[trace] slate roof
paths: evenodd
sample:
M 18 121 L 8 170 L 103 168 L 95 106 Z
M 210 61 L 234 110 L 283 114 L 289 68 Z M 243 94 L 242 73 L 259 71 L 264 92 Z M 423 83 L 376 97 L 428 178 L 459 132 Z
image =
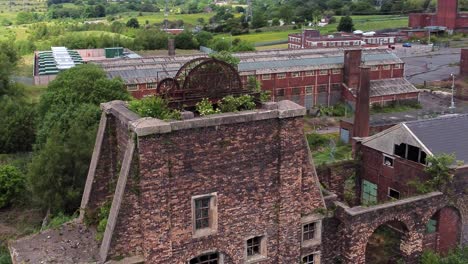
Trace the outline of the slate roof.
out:
M 392 78 L 390 79 L 372 80 L 370 90 L 370 97 L 377 97 L 381 96 L 392 95 L 412 93 L 418 93 L 419 91 L 414 85 L 404 78 Z M 348 88 L 355 97 L 356 95 L 356 89 L 350 89 Z
M 468 164 L 468 114 L 462 114 L 460 115 L 453 115 L 432 119 L 414 121 L 405 123 L 409 130 L 434 154 L 440 154 L 444 153 L 449 154 L 454 153 L 457 160 L 461 160 Z
M 266 74 L 278 72 L 306 71 L 308 70 L 327 69 L 342 68 L 344 61 L 343 50 L 339 49 L 333 50 L 289 50 L 263 51 L 240 53 L 233 54 L 241 60 L 238 66 L 240 74 L 254 71 L 258 74 Z M 174 68 L 179 69 L 184 63 L 196 58 L 205 57 L 208 55 L 202 54 L 198 55 L 175 56 L 171 57 L 165 56 L 132 59 L 111 60 L 94 62 L 100 65 L 107 72 L 109 77 L 120 77 L 127 83 L 140 83 L 145 80 L 149 79 L 157 81 L 157 75 L 165 75 L 165 77 L 174 77 L 177 71 L 173 71 Z M 396 55 L 388 51 L 376 49 L 363 51 L 362 57 L 364 64 L 370 66 L 380 64 L 391 64 L 404 63 Z

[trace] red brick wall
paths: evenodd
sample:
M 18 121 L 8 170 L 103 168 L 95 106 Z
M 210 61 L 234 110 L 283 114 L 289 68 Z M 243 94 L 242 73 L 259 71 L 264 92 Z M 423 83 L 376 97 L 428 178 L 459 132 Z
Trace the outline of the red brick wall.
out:
M 361 179 L 367 180 L 378 185 L 378 201 L 385 201 L 389 199 L 387 196 L 389 187 L 400 192 L 400 196 L 401 198 L 410 196 L 416 193 L 414 188 L 408 187 L 408 182 L 412 180 L 419 179 L 423 181 L 428 179 L 428 175 L 424 172 L 424 165 L 396 157 L 394 160 L 394 166 L 393 168 L 383 165 L 383 153 L 363 145 L 361 149 L 362 153 L 362 170 Z
M 437 17 L 437 25 L 440 26 L 445 26 L 449 28 L 450 29 L 455 29 L 456 27 L 457 22 L 458 6 L 458 0 L 438 0 L 437 11 L 436 15 Z
M 458 211 L 450 207 L 446 207 L 439 210 L 438 229 L 438 234 L 439 238 L 438 245 L 438 252 L 446 254 L 452 249 L 456 248 L 459 244 L 461 232 L 461 220 Z
M 268 259 L 260 263 L 297 263 L 303 251 L 300 244 L 301 216 L 310 214 L 317 208 L 324 207 L 308 158 L 303 131 L 303 118 L 280 119 L 276 119 L 238 124 L 178 131 L 139 138 L 138 146 L 139 174 L 132 177 L 127 186 L 124 201 L 113 241 L 111 256 L 126 255 L 130 252 L 142 252 L 149 263 L 185 263 L 192 257 L 209 250 L 215 249 L 227 255 L 225 263 L 242 263 L 246 237 L 262 234 L 267 235 Z M 218 202 L 218 230 L 215 235 L 192 239 L 191 196 L 217 192 Z
M 468 48 L 464 48 L 466 49 L 461 49 L 460 69 L 460 75 L 467 76 L 468 76 Z

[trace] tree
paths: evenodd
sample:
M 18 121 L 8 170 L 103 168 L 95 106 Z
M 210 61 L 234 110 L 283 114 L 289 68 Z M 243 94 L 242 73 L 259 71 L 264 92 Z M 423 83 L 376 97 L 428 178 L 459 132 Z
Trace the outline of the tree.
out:
M 253 28 L 258 28 L 265 27 L 267 24 L 267 20 L 266 20 L 264 15 L 263 12 L 258 11 L 253 14 L 252 24 L 251 22 L 252 29 Z
M 33 106 L 23 100 L 21 96 L 14 98 L 8 98 L 0 99 L 0 124 L 2 124 L 0 127 L 0 153 L 10 153 L 31 151 L 35 138 L 35 111 Z
M 21 195 L 25 188 L 25 178 L 21 171 L 15 167 L 10 165 L 0 165 L 0 209 L 7 206 L 12 204 L 11 203 Z
M 50 83 L 46 91 L 42 96 L 38 106 L 38 117 L 39 123 L 34 155 L 28 171 L 28 179 L 31 185 L 33 194 L 44 209 L 51 209 L 52 213 L 62 211 L 73 213 L 79 206 L 81 194 L 83 190 L 100 116 L 99 103 L 115 100 L 129 100 L 130 97 L 121 80 L 117 79 L 108 79 L 104 71 L 98 66 L 90 64 L 75 67 L 60 73 L 55 80 Z
M 12 87 L 10 81 L 10 77 L 12 73 L 16 66 L 17 62 L 19 58 L 16 50 L 12 42 L 8 42 L 0 42 L 0 100 L 5 96 L 13 96 L 16 92 Z
M 209 47 L 214 50 L 219 52 L 224 51 L 229 51 L 231 47 L 231 45 L 230 41 L 223 38 L 214 38 L 216 39 L 212 39 L 209 43 Z
M 105 7 L 101 4 L 95 6 L 94 15 L 97 17 L 104 17 L 106 16 L 106 12 Z
M 240 41 L 233 41 L 233 46 L 231 49 L 232 52 L 236 52 L 251 51 L 255 51 L 255 48 L 253 44 L 247 41 L 243 40 L 239 40 Z M 237 40 L 239 39 L 235 39 Z
M 132 18 L 128 20 L 126 24 L 127 27 L 134 28 L 139 28 L 140 26 L 138 20 L 136 18 Z
M 222 52 L 214 53 L 210 54 L 210 57 L 215 59 L 223 61 L 232 65 L 233 67 L 237 68 L 238 64 L 239 64 L 240 60 L 239 58 L 233 56 L 232 53 L 231 53 L 227 51 L 220 51 Z
M 199 44 L 197 40 L 193 37 L 192 33 L 188 32 L 189 31 L 185 31 L 175 37 L 175 44 L 176 48 L 183 49 L 197 49 L 199 48 Z
M 213 34 L 209 33 L 211 32 L 203 31 L 201 31 L 195 35 L 196 38 L 199 43 L 199 45 L 204 46 L 208 46 L 210 40 L 213 39 Z
M 339 24 L 337 28 L 338 31 L 349 32 L 355 31 L 353 21 L 351 17 L 350 16 L 346 16 L 341 18 Z

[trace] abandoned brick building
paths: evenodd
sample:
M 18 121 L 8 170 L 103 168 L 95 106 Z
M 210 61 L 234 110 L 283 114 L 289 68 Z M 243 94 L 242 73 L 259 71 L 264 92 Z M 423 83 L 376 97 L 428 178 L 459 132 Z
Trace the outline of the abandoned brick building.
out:
M 300 33 L 288 34 L 288 49 L 310 49 L 333 48 L 342 48 L 353 47 L 357 48 L 362 47 L 373 47 L 393 45 L 396 43 L 396 36 L 380 34 L 373 32 L 363 33 L 365 32 L 347 33 L 338 33 L 333 35 L 321 36 L 319 30 L 313 30 L 307 29 Z
M 261 82 L 263 90 L 270 91 L 274 101 L 289 100 L 303 106 L 308 110 L 319 105 L 334 105 L 341 101 L 354 105 L 356 98 L 356 84 L 354 80 L 358 79 L 358 72 L 356 68 L 362 65 L 371 66 L 371 104 L 385 104 L 398 101 L 418 101 L 419 91 L 404 78 L 404 62 L 388 50 L 332 49 L 320 49 L 318 50 L 285 50 L 238 53 L 234 54 L 240 61 L 238 68 L 241 80 L 246 85 L 249 76 L 254 76 Z M 137 98 L 157 94 L 159 88 L 169 81 L 179 81 L 193 66 L 193 60 L 207 59 L 207 55 L 194 55 L 192 56 L 168 56 L 133 59 L 109 60 L 96 62 L 105 70 L 110 78 L 119 77 L 123 79 L 132 95 Z
M 433 26 L 442 27 L 446 28 L 450 32 L 459 31 L 464 32 L 468 32 L 468 14 L 459 12 L 458 0 L 438 0 L 437 5 L 437 11 L 435 14 L 431 13 L 416 13 L 410 14 L 409 19 L 409 27 L 414 28 L 423 28 Z
M 242 263 L 286 264 L 295 263 L 336 263 L 357 264 L 372 263 L 369 253 L 372 249 L 370 242 L 375 232 L 383 226 L 390 226 L 400 234 L 400 243 L 396 249 L 398 258 L 409 264 L 416 264 L 424 249 L 432 249 L 443 253 L 457 245 L 468 244 L 467 171 L 465 167 L 458 168 L 449 193 L 437 191 L 412 196 L 399 189 L 401 198 L 378 204 L 362 204 L 362 199 L 377 195 L 381 183 L 377 182 L 377 193 L 375 187 L 362 184 L 369 176 L 365 151 L 362 159 L 328 166 L 316 172 L 303 130 L 306 108 L 287 100 L 278 102 L 258 103 L 255 110 L 217 114 L 201 117 L 189 111 L 182 112 L 182 121 L 165 121 L 154 118 L 142 118 L 128 109 L 126 102 L 115 101 L 102 104 L 102 115 L 82 201 L 80 218 L 56 230 L 50 230 L 12 242 L 9 246 L 14 263 L 50 261 L 57 263 L 101 263 L 112 260 L 122 263 L 233 264 Z M 204 68 L 220 67 L 227 70 L 215 71 L 222 76 L 226 86 L 215 86 L 217 90 L 209 90 L 207 83 L 213 78 L 203 78 L 206 82 L 191 82 L 167 93 L 168 98 L 191 98 L 187 104 L 194 105 L 194 98 L 217 98 L 221 95 L 251 93 L 239 82 L 230 81 L 241 79 L 233 68 L 213 59 Z M 360 127 L 352 132 L 356 149 L 363 149 L 373 138 L 367 138 L 372 68 L 364 66 L 353 70 L 359 77 L 346 80 L 357 87 L 356 122 Z M 95 229 L 84 227 L 83 222 L 109 203 L 110 211 L 102 241 L 95 240 Z M 412 173 L 410 168 L 424 164 L 402 159 L 402 172 Z M 386 161 L 381 153 L 371 157 L 377 166 Z M 352 180 L 354 197 L 349 199 L 345 185 Z M 195 66 L 187 76 L 201 72 Z M 396 167 L 401 157 L 392 156 Z M 425 143 L 424 137 L 416 132 L 416 136 Z

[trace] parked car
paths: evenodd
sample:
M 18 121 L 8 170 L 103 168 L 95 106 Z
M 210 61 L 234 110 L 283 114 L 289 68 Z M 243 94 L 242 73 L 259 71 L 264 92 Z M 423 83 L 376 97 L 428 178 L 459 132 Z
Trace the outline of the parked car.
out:
M 412 47 L 412 44 L 407 42 L 408 43 L 404 43 L 403 46 L 404 47 Z

